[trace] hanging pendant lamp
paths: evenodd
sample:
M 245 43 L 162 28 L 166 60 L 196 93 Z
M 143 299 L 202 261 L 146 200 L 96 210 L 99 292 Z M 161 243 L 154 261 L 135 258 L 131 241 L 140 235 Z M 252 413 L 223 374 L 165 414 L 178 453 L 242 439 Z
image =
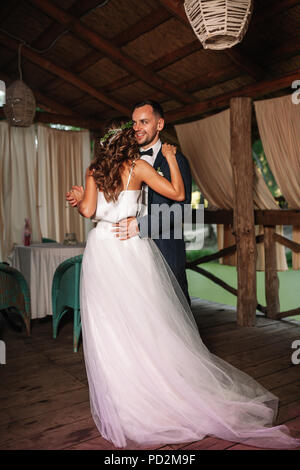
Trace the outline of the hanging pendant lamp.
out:
M 20 43 L 18 53 L 18 64 L 20 79 L 12 83 L 6 90 L 6 104 L 3 106 L 5 115 L 11 126 L 29 127 L 33 122 L 36 110 L 36 102 L 32 91 L 22 80 L 22 74 L 20 62 L 21 56 L 21 50 L 22 44 Z
M 224 49 L 232 47 L 243 39 L 248 27 L 251 18 L 253 7 L 252 0 L 185 0 L 184 6 L 187 17 L 196 35 L 205 49 Z

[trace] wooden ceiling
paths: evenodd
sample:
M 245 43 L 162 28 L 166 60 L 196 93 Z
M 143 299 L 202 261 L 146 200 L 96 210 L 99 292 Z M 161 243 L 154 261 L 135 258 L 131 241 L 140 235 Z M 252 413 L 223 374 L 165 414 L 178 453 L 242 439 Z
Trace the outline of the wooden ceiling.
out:
M 11 0 L 0 4 L 0 78 L 8 84 L 19 78 L 18 67 L 18 46 L 22 40 L 22 63 L 23 81 L 33 90 L 40 111 L 36 117 L 38 121 L 77 125 L 91 129 L 101 129 L 105 120 L 123 116 L 130 116 L 133 105 L 138 101 L 150 98 L 160 102 L 166 114 L 166 120 L 170 128 L 176 123 L 195 120 L 228 107 L 230 98 L 234 96 L 247 96 L 258 99 L 292 93 L 291 85 L 293 81 L 300 78 L 300 0 L 256 0 L 250 26 L 241 44 L 223 51 L 205 50 L 193 32 L 184 11 L 182 0 Z

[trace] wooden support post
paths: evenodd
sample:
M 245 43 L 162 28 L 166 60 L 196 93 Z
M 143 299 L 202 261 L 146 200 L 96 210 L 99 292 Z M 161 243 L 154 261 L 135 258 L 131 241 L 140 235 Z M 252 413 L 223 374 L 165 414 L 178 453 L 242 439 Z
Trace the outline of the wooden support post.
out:
M 275 226 L 264 226 L 264 241 L 265 263 L 265 292 L 267 312 L 266 316 L 269 318 L 277 318 L 277 314 L 280 312 L 279 291 L 279 279 L 277 274 L 276 253 L 276 243 L 274 238 L 275 230 Z
M 237 265 L 238 287 L 237 312 L 237 323 L 241 326 L 254 326 L 256 319 L 257 296 L 256 295 L 256 259 L 257 255 L 255 237 L 254 215 L 253 192 L 253 178 L 254 172 L 252 156 L 251 133 L 251 115 L 252 105 L 251 98 L 245 98 L 239 97 L 230 99 L 231 151 L 231 160 L 233 176 L 234 210 L 234 233 L 236 237 L 237 251 Z

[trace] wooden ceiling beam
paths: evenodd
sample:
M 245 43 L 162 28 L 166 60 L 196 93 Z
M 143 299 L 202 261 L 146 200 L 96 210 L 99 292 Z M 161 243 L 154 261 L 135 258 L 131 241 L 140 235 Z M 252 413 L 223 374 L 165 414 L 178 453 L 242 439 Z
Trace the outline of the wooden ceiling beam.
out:
M 81 117 L 80 115 L 67 106 L 60 103 L 45 95 L 37 89 L 28 84 L 34 94 L 37 104 L 43 109 L 52 113 L 57 114 L 68 115 L 70 116 Z M 0 79 L 6 83 L 6 88 L 15 80 L 12 76 L 7 74 L 4 72 L 0 71 Z
M 136 40 L 140 36 L 150 31 L 154 28 L 158 26 L 168 20 L 171 16 L 169 12 L 164 9 L 165 8 L 160 7 L 148 15 L 113 38 L 112 37 L 111 41 L 115 46 L 120 47 L 124 46 L 131 41 Z M 90 66 L 95 64 L 99 60 L 104 57 L 103 54 L 98 51 L 93 50 L 92 52 L 88 54 L 76 64 L 75 63 L 74 70 L 75 72 L 79 73 L 86 69 Z
M 251 21 L 255 24 L 262 23 L 264 22 L 273 16 L 286 11 L 300 4 L 300 0 L 280 0 L 271 5 L 265 6 L 257 10 L 256 14 L 254 14 Z
M 92 130 L 102 130 L 104 125 L 104 121 L 99 121 L 95 119 L 86 118 L 79 116 L 61 115 L 53 113 L 47 112 L 41 112 L 37 111 L 35 115 L 34 122 L 38 123 L 57 124 L 79 127 Z M 0 108 L 0 118 L 6 118 L 3 109 Z
M 67 25 L 61 25 L 54 20 L 36 39 L 32 44 L 33 47 L 41 50 L 45 49 L 50 46 L 52 42 L 56 40 L 59 35 L 69 30 L 68 29 Z M 77 18 L 81 17 L 90 10 L 94 8 L 99 4 L 99 0 L 86 0 L 83 2 L 82 0 L 78 0 L 67 10 L 70 14 Z
M 148 67 L 154 72 L 156 72 L 189 55 L 198 50 L 198 40 L 197 40 L 172 52 L 149 64 Z M 136 76 L 128 75 L 120 79 L 114 81 L 102 87 L 101 90 L 105 93 L 109 93 L 116 89 L 123 88 L 127 86 L 136 82 Z M 83 96 L 72 102 L 71 106 L 78 106 L 84 101 L 85 97 Z M 187 88 L 183 88 L 184 90 L 189 91 Z M 204 76 L 207 77 L 207 74 Z M 222 71 L 224 73 L 223 68 Z
M 37 7 L 60 23 L 69 25 L 69 29 L 75 34 L 93 47 L 97 49 L 119 66 L 123 68 L 139 78 L 151 86 L 160 90 L 174 98 L 184 103 L 191 103 L 195 100 L 187 93 L 182 91 L 175 85 L 159 76 L 152 73 L 150 69 L 140 64 L 124 53 L 117 47 L 86 26 L 67 12 L 59 8 L 47 0 L 29 0 Z
M 217 85 L 238 77 L 239 73 L 236 72 L 236 67 L 232 66 L 223 70 L 219 70 L 216 72 L 211 72 L 205 75 L 206 76 L 200 75 L 189 80 L 181 83 L 179 85 L 181 88 L 189 92 L 193 93 L 210 88 L 213 82 L 213 87 Z M 159 102 L 163 106 L 167 99 Z M 149 98 L 149 99 L 158 100 L 155 96 Z
M 11 14 L 15 13 L 16 10 L 18 6 L 19 0 L 11 0 L 8 2 L 1 2 L 0 17 L 0 25 L 3 25 L 8 18 L 9 18 Z
M 164 56 L 148 65 L 152 72 L 156 72 L 189 55 L 198 50 L 198 41 L 193 41 L 193 42 L 174 51 Z M 125 87 L 136 82 L 137 80 L 135 76 L 130 75 L 114 81 L 102 87 L 102 91 L 106 93 L 110 92 L 116 89 Z
M 232 48 L 230 48 L 224 51 L 229 58 L 241 69 L 257 81 L 267 77 L 269 74 L 259 65 L 247 56 L 242 50 L 240 45 L 237 45 Z
M 264 21 L 272 16 L 280 13 L 296 6 L 300 4 L 300 0 L 276 0 L 278 1 L 270 5 L 260 7 L 255 10 L 258 13 L 253 16 L 251 21 L 255 22 L 260 22 Z M 181 7 L 184 11 L 184 0 L 165 0 L 166 6 L 172 7 L 172 4 L 176 4 L 179 8 Z M 255 7 L 255 1 L 254 4 Z
M 182 89 L 192 93 L 205 89 L 218 84 L 238 77 L 240 74 L 235 65 L 231 65 L 225 68 L 219 69 L 215 71 L 205 73 L 188 80 L 187 82 L 181 82 L 178 86 Z M 107 92 L 126 86 L 135 82 L 136 81 L 135 77 L 129 76 L 111 83 L 103 87 L 102 86 L 102 91 Z M 156 61 L 155 61 L 149 65 L 153 70 L 157 71 L 169 65 L 168 62 L 171 58 L 169 54 Z M 84 101 L 85 97 L 83 96 L 71 103 L 71 108 L 78 106 Z M 148 99 L 158 100 L 157 96 L 147 96 Z M 164 102 L 169 100 L 169 98 L 161 102 L 163 104 Z M 193 52 L 191 47 L 190 52 L 191 54 Z M 133 107 L 135 103 L 132 103 L 131 107 Z M 178 55 L 179 50 L 175 51 Z M 186 49 L 185 45 L 182 49 Z M 190 44 L 193 46 L 194 42 Z
M 233 48 L 222 51 L 235 63 L 243 70 L 253 78 L 256 80 L 259 80 L 266 76 L 266 71 L 251 59 L 247 57 L 245 53 L 241 51 L 240 47 L 236 46 Z M 160 3 L 185 25 L 191 28 L 190 23 L 186 15 L 183 4 L 182 0 L 160 0 Z M 199 48 L 203 48 L 201 43 L 199 40 Z
M 232 65 L 220 70 L 209 72 L 204 76 L 202 74 L 191 79 L 185 82 L 180 84 L 181 87 L 186 90 L 193 93 L 206 89 L 210 88 L 224 82 L 237 78 L 240 74 L 236 69 L 235 65 Z
M 183 89 L 191 93 L 194 93 L 211 87 L 212 82 L 214 86 L 237 77 L 241 74 L 235 70 L 237 68 L 232 65 L 231 67 L 227 67 L 226 70 L 220 70 L 206 74 L 205 76 L 201 75 L 187 81 L 179 83 L 178 87 L 179 86 Z M 164 104 L 170 99 L 159 99 L 156 95 L 150 96 L 148 95 L 143 98 L 146 99 L 151 99 L 157 101 L 159 101 L 164 109 Z M 131 105 L 132 109 L 135 103 L 132 103 Z
M 183 107 L 166 113 L 166 120 L 173 123 L 188 118 L 208 112 L 228 107 L 232 97 L 237 97 L 244 96 L 253 98 L 257 98 L 264 95 L 287 88 L 290 88 L 293 81 L 299 79 L 300 69 L 278 78 L 265 80 L 254 84 L 245 86 L 227 93 L 198 102 L 192 105 L 187 105 Z
M 60 77 L 68 83 L 73 85 L 99 101 L 117 110 L 122 114 L 130 116 L 132 111 L 127 107 L 111 98 L 107 97 L 105 94 L 91 86 L 87 83 L 70 72 L 37 54 L 27 47 L 23 45 L 22 51 L 22 55 L 35 64 L 51 73 Z M 13 50 L 17 51 L 19 43 L 0 31 L 0 42 Z
M 141 35 L 147 32 L 161 24 L 171 17 L 170 13 L 162 7 L 160 7 L 132 26 L 119 34 L 112 39 L 111 40 L 115 45 L 120 47 L 137 38 Z M 88 68 L 104 57 L 102 53 L 94 49 L 72 66 L 72 73 L 80 73 Z M 60 85 L 62 79 L 55 78 L 45 86 L 46 90 L 54 88 Z
M 158 71 L 183 58 L 197 51 L 201 45 L 197 38 L 195 41 L 151 63 L 149 66 L 153 71 Z M 273 15 L 287 9 L 300 4 L 300 0 L 287 0 L 276 4 L 272 7 L 260 9 L 257 15 L 253 16 L 252 21 L 258 21 L 256 20 L 266 19 L 268 15 L 272 16 Z M 110 83 L 102 88 L 104 92 L 110 92 L 121 87 L 128 86 L 136 81 L 135 77 L 127 76 L 123 78 Z M 241 60 L 244 60 L 244 65 L 246 68 L 247 60 L 243 54 L 243 59 L 241 59 L 241 53 L 235 48 L 227 51 L 231 56 L 232 62 L 239 66 Z M 293 55 L 293 52 L 300 49 L 297 45 L 299 41 L 295 41 L 291 44 L 289 43 L 281 49 L 284 54 L 287 49 L 289 50 L 289 55 Z M 186 16 L 184 10 L 181 8 L 181 16 L 182 20 L 186 25 Z M 271 55 L 275 54 L 277 57 L 280 52 L 281 48 L 269 52 Z M 253 69 L 253 61 L 250 61 L 248 73 Z M 259 67 L 256 73 L 257 77 L 261 76 L 261 71 Z M 209 82 L 214 84 L 213 73 Z M 209 83 L 203 84 L 203 88 L 208 87 Z M 184 87 L 188 91 L 192 91 L 189 89 Z M 200 80 L 201 83 L 204 82 Z M 219 77 L 218 72 L 217 75 Z
M 297 34 L 290 36 L 286 42 L 282 43 L 277 47 L 273 47 L 269 50 L 268 50 L 262 55 L 261 59 L 263 59 L 265 54 L 267 58 L 265 59 L 268 64 L 276 63 L 282 60 L 286 60 L 294 56 L 299 55 L 300 51 L 300 36 L 299 32 Z

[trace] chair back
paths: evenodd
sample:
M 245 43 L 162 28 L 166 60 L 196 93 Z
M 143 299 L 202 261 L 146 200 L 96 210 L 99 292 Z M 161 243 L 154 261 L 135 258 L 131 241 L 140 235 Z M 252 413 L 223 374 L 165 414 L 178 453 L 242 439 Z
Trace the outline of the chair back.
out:
M 0 263 L 0 310 L 15 307 L 22 317 L 26 326 L 27 334 L 30 335 L 30 321 L 31 317 L 30 298 L 30 293 L 28 285 L 24 277 L 21 272 L 5 263 Z

